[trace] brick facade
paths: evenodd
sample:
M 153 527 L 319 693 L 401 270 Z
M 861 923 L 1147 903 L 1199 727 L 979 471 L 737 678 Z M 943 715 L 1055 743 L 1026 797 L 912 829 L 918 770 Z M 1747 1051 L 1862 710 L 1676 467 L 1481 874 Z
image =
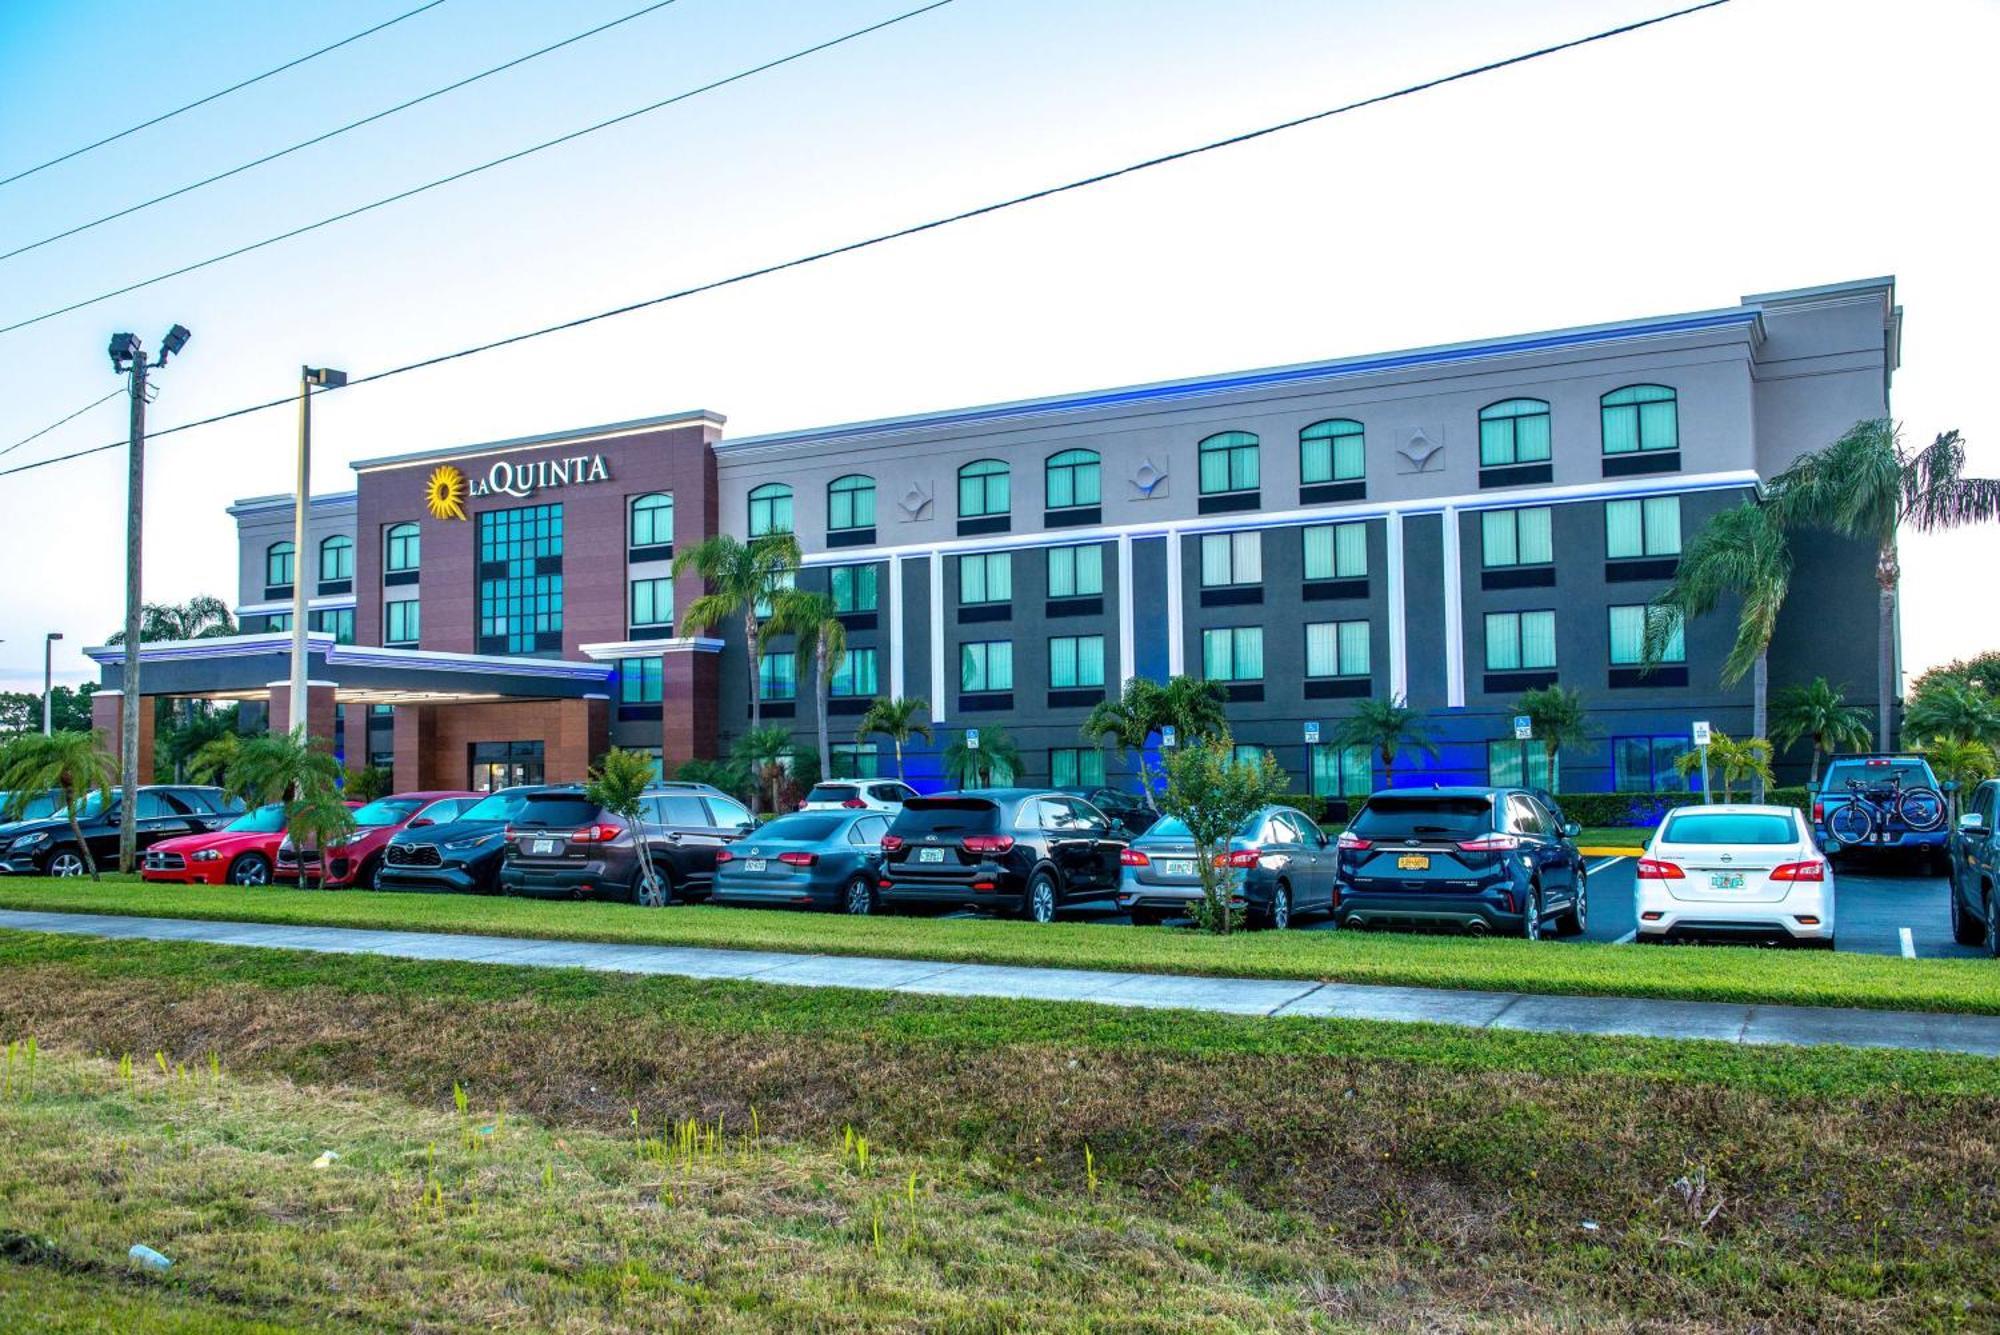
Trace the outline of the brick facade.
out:
M 540 741 L 544 747 L 544 781 L 551 783 L 581 782 L 587 778 L 589 767 L 608 747 L 609 705 L 605 699 L 572 699 L 564 700 L 463 703 L 440 705 L 397 705 L 394 714 L 395 791 L 422 791 L 466 788 L 470 780 L 471 747 L 475 742 Z
M 107 750 L 114 756 L 122 756 L 123 695 L 116 691 L 100 691 L 93 695 L 91 702 L 93 730 Z M 137 784 L 151 784 L 154 780 L 154 755 L 156 703 L 154 698 L 142 695 L 139 708 L 139 739 Z

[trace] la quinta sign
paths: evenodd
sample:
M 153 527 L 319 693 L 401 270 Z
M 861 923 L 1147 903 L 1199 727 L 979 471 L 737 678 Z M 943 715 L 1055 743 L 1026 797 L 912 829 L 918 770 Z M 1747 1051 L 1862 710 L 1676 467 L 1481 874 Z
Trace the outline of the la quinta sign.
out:
M 452 465 L 440 465 L 425 485 L 431 513 L 440 519 L 467 519 L 462 502 L 498 494 L 525 500 L 541 491 L 611 481 L 603 454 L 518 463 L 497 459 L 483 476 L 467 479 Z

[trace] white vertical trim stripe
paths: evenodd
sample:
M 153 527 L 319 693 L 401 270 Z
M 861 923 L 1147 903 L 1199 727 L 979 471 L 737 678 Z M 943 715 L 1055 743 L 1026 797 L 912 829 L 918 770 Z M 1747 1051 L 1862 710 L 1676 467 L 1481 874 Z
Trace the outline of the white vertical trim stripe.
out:
M 1116 680 L 1120 683 L 1137 675 L 1135 659 L 1135 622 L 1133 602 L 1134 575 L 1132 567 L 1133 545 L 1131 535 L 1120 533 L 1117 542 L 1118 579 L 1117 584 L 1118 612 L 1118 666 Z
M 1466 668 L 1464 654 L 1464 617 L 1461 569 L 1461 528 L 1459 512 L 1456 507 L 1447 507 L 1442 514 L 1442 536 L 1445 681 L 1447 707 L 1464 708 L 1466 701 Z
M 1388 605 L 1389 657 L 1389 692 L 1392 700 L 1405 700 L 1408 692 L 1406 603 L 1403 516 L 1401 512 L 1392 512 L 1386 516 L 1386 574 Z
M 1182 675 L 1185 671 L 1182 537 L 1179 529 L 1170 527 L 1166 532 L 1168 667 L 1168 676 Z
M 933 550 L 929 558 L 930 588 L 930 641 L 928 646 L 931 668 L 930 715 L 934 723 L 944 723 L 947 714 L 946 679 L 946 657 L 944 651 L 944 558 L 942 552 Z
M 905 694 L 905 664 L 906 654 L 904 617 L 903 556 L 892 556 L 888 562 L 889 594 L 888 612 L 890 661 L 889 687 L 891 698 L 902 698 Z

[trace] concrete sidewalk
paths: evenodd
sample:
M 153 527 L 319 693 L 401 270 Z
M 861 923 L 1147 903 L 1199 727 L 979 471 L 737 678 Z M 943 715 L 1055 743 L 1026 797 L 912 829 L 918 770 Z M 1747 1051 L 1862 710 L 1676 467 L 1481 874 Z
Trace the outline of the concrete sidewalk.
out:
M 1064 1001 L 1251 1015 L 1443 1023 L 1477 1028 L 1705 1040 L 1750 1044 L 1831 1044 L 2000 1056 L 2000 1016 L 1991 1016 L 1469 991 L 1259 979 L 1142 974 L 714 949 L 65 913 L 0 911 L 0 929 L 529 966 L 560 967 L 803 986 L 830 986 L 921 994 Z

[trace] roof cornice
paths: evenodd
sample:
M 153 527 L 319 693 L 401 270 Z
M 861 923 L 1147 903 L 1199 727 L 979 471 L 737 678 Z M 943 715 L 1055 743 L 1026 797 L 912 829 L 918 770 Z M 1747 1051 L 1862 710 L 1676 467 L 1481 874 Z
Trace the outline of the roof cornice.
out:
M 727 419 L 724 415 L 708 410 L 691 411 L 521 437 L 439 448 L 354 461 L 350 466 L 357 474 L 418 465 L 473 456 L 509 453 L 588 443 L 682 427 L 708 426 L 720 431 Z

